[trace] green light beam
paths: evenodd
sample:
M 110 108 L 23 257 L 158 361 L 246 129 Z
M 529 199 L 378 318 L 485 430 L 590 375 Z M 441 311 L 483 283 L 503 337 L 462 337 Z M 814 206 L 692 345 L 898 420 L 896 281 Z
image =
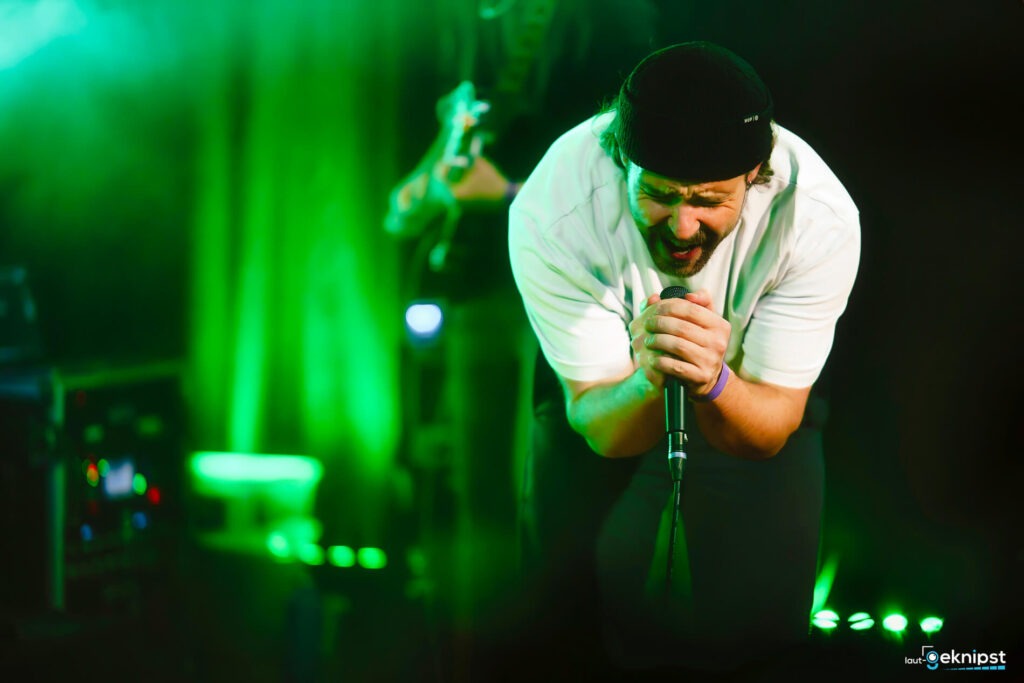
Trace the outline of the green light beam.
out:
M 813 602 L 811 612 L 814 613 L 823 609 L 827 602 L 835 579 L 839 563 L 839 558 L 837 554 L 832 554 L 823 564 L 815 582 Z

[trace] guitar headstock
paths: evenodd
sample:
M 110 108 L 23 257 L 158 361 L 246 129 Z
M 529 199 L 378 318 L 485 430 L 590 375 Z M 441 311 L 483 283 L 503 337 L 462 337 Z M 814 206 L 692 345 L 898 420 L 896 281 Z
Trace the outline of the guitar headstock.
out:
M 436 108 L 440 129 L 436 138 L 416 168 L 391 191 L 389 211 L 385 221 L 385 228 L 389 233 L 404 237 L 417 236 L 441 213 L 448 213 L 450 223 L 459 210 L 449 188 L 451 183 L 456 183 L 482 152 L 486 139 L 480 128 L 484 116 L 491 109 L 488 102 L 477 99 L 475 86 L 469 81 L 464 81 L 439 100 Z
M 459 178 L 456 174 L 470 167 L 474 159 L 478 157 L 482 150 L 484 141 L 480 128 L 483 117 L 490 109 L 490 103 L 476 98 L 475 86 L 469 81 L 463 81 L 452 91 L 439 100 L 437 108 L 438 117 L 441 124 L 440 138 L 445 140 L 443 151 L 440 158 L 440 166 L 448 170 L 447 181 L 455 181 Z

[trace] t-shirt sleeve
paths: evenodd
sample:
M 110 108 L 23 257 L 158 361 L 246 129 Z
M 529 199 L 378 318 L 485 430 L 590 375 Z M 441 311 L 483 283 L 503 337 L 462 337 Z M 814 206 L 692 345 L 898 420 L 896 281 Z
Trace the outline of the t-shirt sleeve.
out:
M 510 216 L 510 258 L 514 277 L 530 322 L 546 358 L 554 371 L 564 378 L 579 381 L 598 381 L 619 375 L 632 364 L 628 324 L 621 311 L 621 305 L 607 286 L 600 282 L 564 245 L 544 238 L 529 215 L 513 206 Z
M 760 381 L 791 388 L 809 387 L 817 380 L 832 347 L 837 320 L 845 309 L 857 273 L 860 251 L 859 217 L 853 207 L 840 215 L 825 207 L 821 207 L 796 234 L 792 257 L 776 285 L 768 290 L 757 303 L 743 340 L 743 358 L 741 366 L 745 373 Z

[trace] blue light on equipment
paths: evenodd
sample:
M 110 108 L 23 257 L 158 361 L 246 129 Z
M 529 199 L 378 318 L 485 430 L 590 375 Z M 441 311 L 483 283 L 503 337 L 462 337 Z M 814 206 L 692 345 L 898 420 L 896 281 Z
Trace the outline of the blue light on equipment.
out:
M 148 517 L 144 512 L 138 511 L 132 514 L 132 525 L 135 529 L 140 530 L 147 528 L 148 524 Z
M 437 304 L 429 303 L 410 304 L 405 313 L 406 326 L 413 336 L 420 339 L 429 339 L 435 337 L 439 332 L 443 323 L 443 314 L 441 309 Z

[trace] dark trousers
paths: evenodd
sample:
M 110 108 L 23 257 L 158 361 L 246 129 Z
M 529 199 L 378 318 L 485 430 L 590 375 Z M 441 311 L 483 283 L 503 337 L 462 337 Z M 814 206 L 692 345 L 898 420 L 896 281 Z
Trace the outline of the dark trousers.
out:
M 779 651 L 807 637 L 817 563 L 824 483 L 821 431 L 825 404 L 813 396 L 803 424 L 777 456 L 764 461 L 746 461 L 715 451 L 700 434 L 692 408 L 688 407 L 688 464 L 683 484 L 682 523 L 677 542 L 672 591 L 666 592 L 664 580 L 668 526 L 665 522 L 672 491 L 664 442 L 640 457 L 621 459 L 601 459 L 567 424 L 561 390 L 543 359 L 539 361 L 536 380 L 533 442 L 524 490 L 524 553 L 527 580 L 539 608 L 535 615 L 535 654 L 546 672 L 564 670 L 599 678 L 605 672 L 673 668 L 724 670 Z

